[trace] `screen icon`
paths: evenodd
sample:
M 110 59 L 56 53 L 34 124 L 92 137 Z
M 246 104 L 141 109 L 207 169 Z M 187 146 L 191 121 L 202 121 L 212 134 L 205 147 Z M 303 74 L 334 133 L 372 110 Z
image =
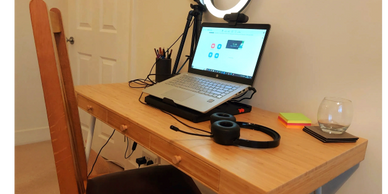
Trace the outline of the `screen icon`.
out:
M 241 49 L 243 44 L 243 41 L 235 40 L 228 40 L 226 47 L 226 48 L 233 49 Z

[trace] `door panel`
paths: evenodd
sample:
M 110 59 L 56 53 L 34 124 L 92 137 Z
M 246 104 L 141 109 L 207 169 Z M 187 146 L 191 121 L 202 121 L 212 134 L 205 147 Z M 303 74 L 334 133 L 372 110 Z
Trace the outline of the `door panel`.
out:
M 69 0 L 68 8 L 69 24 L 69 32 L 68 37 L 73 36 L 75 43 L 68 46 L 75 84 L 77 85 L 98 84 L 114 83 L 127 81 L 128 63 L 129 58 L 130 16 L 131 10 L 130 1 L 124 0 Z M 101 154 L 104 157 L 114 161 L 124 166 L 125 160 L 123 156 L 125 151 L 125 145 L 123 135 L 119 133 L 115 134 L 106 146 Z M 92 149 L 98 152 L 102 146 L 107 140 L 114 129 L 97 120 L 95 127 L 95 134 L 93 140 Z M 84 111 L 80 111 L 81 122 L 85 139 L 89 131 L 90 121 L 90 115 Z

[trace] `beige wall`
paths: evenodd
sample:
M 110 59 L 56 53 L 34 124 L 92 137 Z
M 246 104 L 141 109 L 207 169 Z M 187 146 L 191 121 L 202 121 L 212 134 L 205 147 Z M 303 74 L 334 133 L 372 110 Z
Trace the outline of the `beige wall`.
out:
M 194 1 L 186 0 L 179 0 L 147 1 L 135 0 L 133 3 L 133 7 L 132 22 L 134 31 L 132 33 L 132 44 L 131 42 L 132 51 L 131 55 L 132 56 L 129 72 L 129 79 L 141 78 L 145 78 L 148 74 L 152 65 L 155 61 L 155 57 L 154 48 L 163 47 L 167 48 L 183 33 L 188 13 L 190 9 L 190 3 L 194 3 Z M 173 48 L 173 58 L 174 60 L 179 47 L 180 41 L 178 41 Z M 186 51 L 190 46 L 189 37 L 191 36 L 191 30 L 187 37 L 185 49 Z M 183 56 L 181 62 L 185 59 L 184 54 Z
M 382 63 L 381 34 L 382 30 L 381 1 L 377 0 L 311 1 L 307 0 L 293 1 L 280 0 L 276 1 L 266 1 L 252 0 L 245 12 L 250 18 L 249 23 L 270 23 L 272 27 L 264 54 L 254 85 L 258 92 L 249 103 L 257 107 L 275 112 L 302 112 L 316 122 L 317 109 L 322 99 L 326 96 L 337 96 L 352 99 L 354 107 L 354 118 L 348 132 L 369 140 L 365 160 L 323 187 L 323 193 L 381 193 L 382 159 L 381 155 L 382 151 Z M 183 31 L 190 5 L 195 1 L 187 0 L 141 1 L 134 1 L 135 10 L 134 15 L 133 49 L 131 66 L 129 74 L 131 79 L 138 78 L 145 78 L 154 60 L 153 48 L 161 46 L 168 47 Z M 223 1 L 217 0 L 217 7 L 228 8 L 236 1 Z M 218 22 L 224 22 L 206 13 L 203 21 Z M 178 49 L 179 41 L 173 50 Z M 189 47 L 188 41 L 185 48 Z
M 369 139 L 368 147 L 365 160 L 357 167 L 343 174 L 338 178 L 323 187 L 323 193 L 332 193 L 338 189 L 338 193 L 381 193 L 382 160 L 381 156 L 382 150 L 382 60 L 381 37 L 382 28 L 381 1 L 377 0 L 313 1 L 253 1 L 246 13 L 251 17 L 250 22 L 267 22 L 273 25 L 272 31 L 268 40 L 268 46 L 255 83 L 259 95 L 251 102 L 255 106 L 275 112 L 301 112 L 312 118 L 315 123 L 318 105 L 324 96 L 337 96 L 352 99 L 354 107 L 354 118 L 348 132 Z
M 381 1 L 376 0 L 310 1 L 306 0 L 294 1 L 279 0 L 275 1 L 252 0 L 245 12 L 250 18 L 250 23 L 270 23 L 272 27 L 265 52 L 254 85 L 258 92 L 249 103 L 260 108 L 276 112 L 302 112 L 316 122 L 317 107 L 324 96 L 338 96 L 351 99 L 354 105 L 354 114 L 353 123 L 347 132 L 369 139 L 365 160 L 355 167 L 344 173 L 323 187 L 325 193 L 361 193 L 381 193 L 381 178 L 382 174 L 381 159 L 382 112 L 381 43 Z M 40 141 L 49 137 L 37 61 L 29 18 L 28 0 L 17 0 L 15 5 L 15 142 L 27 142 Z M 153 47 L 168 47 L 183 31 L 192 0 L 133 0 L 132 29 L 131 56 L 128 75 L 130 79 L 145 78 L 154 62 Z M 49 7 L 58 6 L 65 14 L 67 2 L 58 0 L 46 0 Z M 205 12 L 204 21 L 223 22 Z M 227 8 L 233 1 L 218 1 L 217 5 Z M 174 60 L 180 42 L 174 48 Z M 31 136 L 27 131 L 39 131 Z M 189 48 L 189 40 L 185 48 Z
M 41 83 L 33 36 L 29 11 L 29 4 L 30 0 L 16 0 L 14 6 L 15 4 L 15 144 L 19 145 L 47 140 L 50 138 L 49 134 L 48 127 Z M 62 12 L 66 14 L 67 10 L 67 2 L 59 0 L 45 0 L 49 8 L 54 7 L 60 8 Z M 68 19 L 64 17 L 65 27 Z

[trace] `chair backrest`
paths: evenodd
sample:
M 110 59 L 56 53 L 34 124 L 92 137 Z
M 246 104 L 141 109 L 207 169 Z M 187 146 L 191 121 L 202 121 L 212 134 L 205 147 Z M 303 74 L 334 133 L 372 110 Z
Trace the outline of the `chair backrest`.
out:
M 30 5 L 30 13 L 37 55 L 40 71 L 41 79 L 50 131 L 59 186 L 61 193 L 85 193 L 87 177 L 87 166 L 78 109 L 66 45 L 66 40 L 63 27 L 61 14 L 58 8 L 52 8 L 49 13 L 47 7 L 43 0 L 31 0 Z

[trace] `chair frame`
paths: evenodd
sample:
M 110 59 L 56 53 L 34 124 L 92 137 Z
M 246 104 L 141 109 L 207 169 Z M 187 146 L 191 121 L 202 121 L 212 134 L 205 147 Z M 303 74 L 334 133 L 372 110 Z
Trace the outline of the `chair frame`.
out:
M 30 5 L 30 13 L 38 60 L 47 113 L 52 145 L 56 164 L 56 168 L 60 190 L 61 193 L 85 193 L 87 177 L 87 165 L 77 104 L 72 77 L 66 44 L 66 40 L 60 10 L 56 8 L 51 8 L 49 16 L 46 4 L 43 0 L 31 0 Z M 61 88 L 56 86 L 61 85 Z
M 106 174 L 92 178 L 87 176 L 87 155 L 89 155 L 93 131 L 94 127 L 95 117 L 91 118 L 91 131 L 87 139 L 86 154 L 85 153 L 77 102 L 72 77 L 61 13 L 58 8 L 53 8 L 48 12 L 47 6 L 43 0 L 30 0 L 30 13 L 43 90 L 53 150 L 60 193 L 65 194 L 84 193 L 97 194 L 113 193 L 120 194 L 126 194 L 130 192 L 139 193 L 179 193 L 186 193 L 201 194 L 191 177 L 190 177 L 171 165 L 164 165 Z M 132 184 L 127 184 L 130 179 Z

